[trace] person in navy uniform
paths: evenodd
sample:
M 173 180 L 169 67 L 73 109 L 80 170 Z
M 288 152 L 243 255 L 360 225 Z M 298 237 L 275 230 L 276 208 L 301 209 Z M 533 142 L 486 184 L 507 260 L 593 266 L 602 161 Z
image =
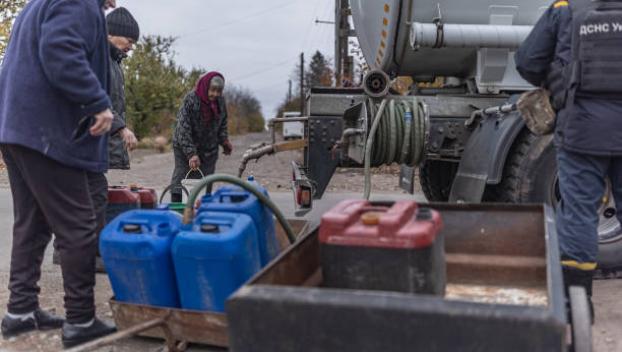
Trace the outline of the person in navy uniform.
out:
M 618 208 L 622 205 L 622 53 L 622 30 L 616 30 L 614 25 L 622 22 L 618 11 L 602 11 L 606 9 L 622 9 L 622 1 L 558 0 L 550 6 L 536 24 L 531 33 L 518 50 L 515 57 L 518 71 L 522 77 L 535 86 L 550 90 L 553 105 L 558 111 L 554 139 L 557 150 L 557 164 L 561 199 L 557 211 L 557 230 L 560 243 L 562 266 L 566 292 L 570 286 L 581 286 L 585 288 L 591 302 L 593 276 L 597 266 L 599 210 L 605 205 L 609 185 Z M 622 216 L 617 214 L 618 220 L 622 220 Z

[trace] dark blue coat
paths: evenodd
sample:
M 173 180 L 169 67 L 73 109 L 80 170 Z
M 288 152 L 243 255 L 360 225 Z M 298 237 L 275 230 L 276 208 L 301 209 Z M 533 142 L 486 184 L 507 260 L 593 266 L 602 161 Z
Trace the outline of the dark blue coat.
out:
M 31 0 L 16 20 L 0 73 L 0 143 L 17 144 L 33 149 L 65 165 L 93 172 L 105 172 L 107 168 L 107 136 L 93 137 L 88 130 L 94 120 L 93 115 L 103 111 L 111 106 L 107 92 L 109 77 L 109 54 L 105 19 L 102 7 L 104 0 Z
M 615 156 L 622 156 L 622 101 L 578 96 L 573 104 L 559 111 L 555 134 L 555 142 L 558 147 L 571 151 L 590 155 Z M 555 61 L 567 66 L 571 61 L 572 55 L 572 15 L 568 1 L 561 0 L 554 3 L 544 14 L 537 23 L 531 33 L 518 50 L 515 57 L 518 71 L 524 79 L 536 86 L 546 86 L 546 77 L 551 64 Z M 620 50 L 618 47 L 611 50 Z

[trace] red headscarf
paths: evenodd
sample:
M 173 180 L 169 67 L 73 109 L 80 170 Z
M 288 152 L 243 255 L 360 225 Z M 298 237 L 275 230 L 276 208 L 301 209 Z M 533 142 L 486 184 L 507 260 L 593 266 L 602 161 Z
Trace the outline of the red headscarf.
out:
M 212 79 L 217 76 L 221 77 L 224 81 L 223 75 L 215 71 L 213 71 L 206 74 L 200 78 L 197 84 L 195 91 L 197 95 L 201 101 L 201 111 L 203 115 L 205 121 L 208 122 L 214 117 L 219 115 L 219 105 L 217 100 L 210 101 L 208 97 L 208 91 Z

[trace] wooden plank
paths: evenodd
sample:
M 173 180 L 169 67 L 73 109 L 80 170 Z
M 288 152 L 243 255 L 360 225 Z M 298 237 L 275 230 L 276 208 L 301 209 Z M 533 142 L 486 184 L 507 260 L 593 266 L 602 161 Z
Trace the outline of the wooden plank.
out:
M 126 304 L 112 300 L 111 299 L 110 303 L 116 325 L 119 330 L 129 329 L 154 319 L 168 317 L 167 324 L 174 338 L 180 341 L 223 347 L 228 347 L 229 343 L 228 338 L 226 315 L 219 313 L 189 311 L 177 309 L 145 306 L 140 305 Z M 165 339 L 165 335 L 161 328 L 155 328 L 140 333 L 139 336 Z

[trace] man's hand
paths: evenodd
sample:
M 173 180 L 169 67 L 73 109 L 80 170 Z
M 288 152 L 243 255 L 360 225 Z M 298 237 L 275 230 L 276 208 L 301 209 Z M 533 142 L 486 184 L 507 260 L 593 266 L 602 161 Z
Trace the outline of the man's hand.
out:
M 134 134 L 131 130 L 127 128 L 123 128 L 119 133 L 123 140 L 125 145 L 126 149 L 131 150 L 135 149 L 137 145 L 138 141 Z
M 189 159 L 189 166 L 191 170 L 195 170 L 199 168 L 201 164 L 201 162 L 199 156 L 195 155 Z
M 231 155 L 232 151 L 233 151 L 233 147 L 229 140 L 225 140 L 222 145 L 223 149 L 223 153 L 228 156 Z
M 100 136 L 110 131 L 114 117 L 113 113 L 110 109 L 106 109 L 106 110 L 95 115 L 95 124 L 91 127 L 89 131 L 92 136 Z
M 115 8 L 116 6 L 116 0 L 105 0 L 104 6 L 104 10 L 107 10 L 111 8 Z

